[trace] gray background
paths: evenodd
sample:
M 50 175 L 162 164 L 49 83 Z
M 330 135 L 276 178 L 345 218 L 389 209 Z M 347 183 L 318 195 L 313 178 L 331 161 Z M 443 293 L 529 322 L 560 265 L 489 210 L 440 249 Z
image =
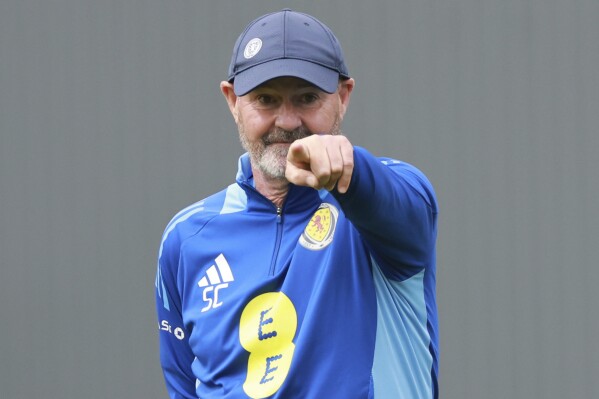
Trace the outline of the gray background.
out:
M 340 39 L 357 86 L 344 127 L 351 140 L 379 155 L 389 155 L 417 164 L 435 184 L 441 207 L 438 276 L 441 335 L 441 384 L 442 398 L 599 398 L 599 290 L 599 214 L 596 207 L 599 188 L 599 3 L 595 0 L 468 0 L 336 1 L 48 0 L 0 0 L 0 398 L 161 398 L 166 396 L 158 363 L 153 288 L 157 248 L 163 228 L 175 212 L 232 182 L 240 149 L 235 128 L 217 85 L 225 76 L 234 40 L 247 22 L 261 14 L 288 6 L 312 13 L 332 27 Z

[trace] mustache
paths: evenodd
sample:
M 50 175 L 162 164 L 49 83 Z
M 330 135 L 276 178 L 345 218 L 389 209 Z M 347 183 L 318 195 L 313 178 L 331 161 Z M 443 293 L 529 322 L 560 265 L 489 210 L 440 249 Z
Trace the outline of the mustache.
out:
M 267 145 L 275 143 L 291 143 L 299 139 L 310 136 L 312 133 L 308 131 L 305 127 L 299 127 L 299 128 L 289 131 L 280 128 L 276 128 L 262 138 L 263 144 Z

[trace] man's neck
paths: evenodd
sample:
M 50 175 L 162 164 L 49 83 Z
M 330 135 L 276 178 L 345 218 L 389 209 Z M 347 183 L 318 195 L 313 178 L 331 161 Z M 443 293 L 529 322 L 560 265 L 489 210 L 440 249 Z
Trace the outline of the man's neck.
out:
M 282 208 L 286 198 L 289 188 L 289 184 L 287 180 L 283 178 L 279 179 L 276 179 L 264 176 L 264 174 L 257 170 L 253 170 L 254 183 L 256 190 L 268 199 L 278 208 Z

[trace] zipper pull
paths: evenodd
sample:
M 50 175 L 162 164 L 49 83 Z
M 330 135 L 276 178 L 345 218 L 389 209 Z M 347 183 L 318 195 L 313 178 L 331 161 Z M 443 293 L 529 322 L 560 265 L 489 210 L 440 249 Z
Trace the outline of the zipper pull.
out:
M 281 223 L 282 221 L 282 209 L 281 207 L 277 207 L 276 211 L 277 219 L 277 223 Z

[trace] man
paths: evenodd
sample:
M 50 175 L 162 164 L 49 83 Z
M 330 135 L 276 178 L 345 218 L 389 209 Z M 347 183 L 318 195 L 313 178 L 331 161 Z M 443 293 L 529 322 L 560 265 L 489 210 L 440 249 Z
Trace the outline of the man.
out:
M 351 143 L 339 130 L 355 85 L 346 68 L 339 43 L 329 28 L 314 18 L 288 9 L 258 18 L 249 25 L 236 42 L 227 80 L 220 87 L 239 130 L 240 140 L 247 153 L 240 158 L 236 184 L 179 212 L 166 228 L 160 248 L 156 284 L 161 360 L 170 398 L 274 398 L 297 399 L 437 398 L 438 352 L 437 317 L 435 298 L 435 249 L 437 205 L 432 187 L 422 173 L 408 164 L 388 158 L 377 158 Z

